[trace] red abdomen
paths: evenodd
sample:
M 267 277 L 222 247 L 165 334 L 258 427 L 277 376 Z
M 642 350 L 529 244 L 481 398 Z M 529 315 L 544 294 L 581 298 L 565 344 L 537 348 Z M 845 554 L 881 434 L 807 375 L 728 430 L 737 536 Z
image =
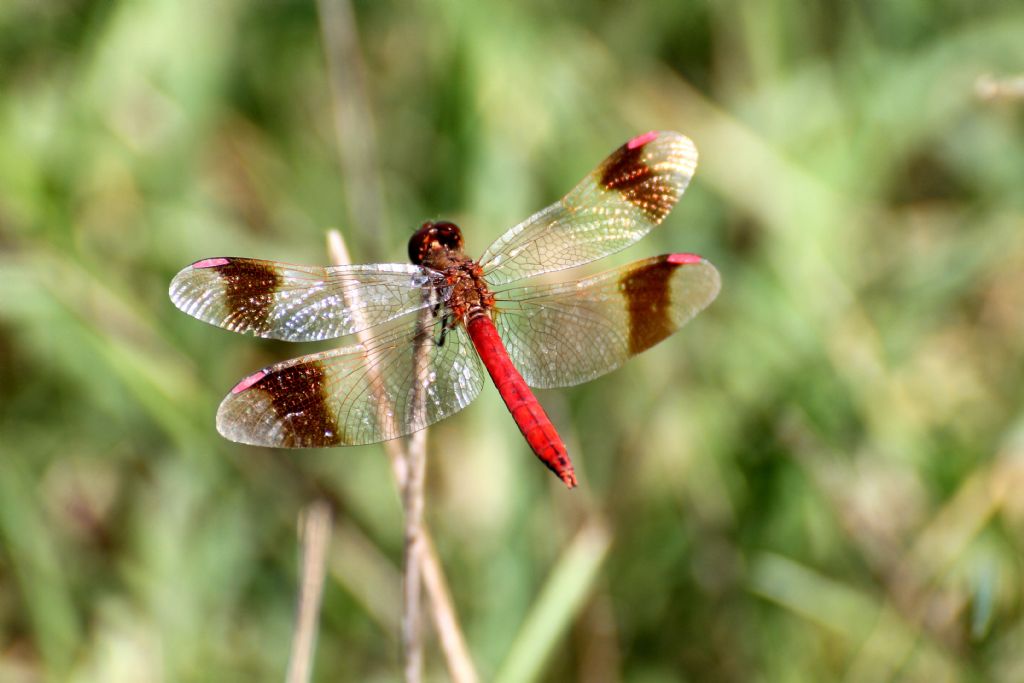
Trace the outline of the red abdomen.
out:
M 480 315 L 467 322 L 467 330 L 481 359 L 501 396 L 530 447 L 542 462 L 566 483 L 569 488 L 575 487 L 577 483 L 572 464 L 564 445 L 547 415 L 511 361 L 492 321 L 487 315 Z

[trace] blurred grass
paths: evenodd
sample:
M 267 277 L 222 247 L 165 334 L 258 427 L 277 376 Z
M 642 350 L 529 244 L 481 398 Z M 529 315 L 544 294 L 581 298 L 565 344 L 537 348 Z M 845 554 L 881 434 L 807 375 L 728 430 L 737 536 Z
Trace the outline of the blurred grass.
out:
M 341 223 L 356 260 L 402 260 L 407 233 L 424 219 L 446 217 L 465 227 L 470 252 L 478 253 L 505 228 L 558 197 L 616 145 L 645 129 L 677 129 L 693 137 L 702 154 L 697 179 L 665 225 L 617 261 L 680 249 L 706 254 L 723 271 L 723 295 L 689 329 L 604 379 L 540 396 L 576 455 L 582 486 L 570 495 L 533 460 L 493 391 L 431 432 L 428 516 L 480 674 L 556 681 L 1021 680 L 1024 420 L 1024 101 L 979 99 L 977 78 L 1024 73 L 1024 8 L 1017 3 L 883 2 L 488 3 L 356 4 L 355 15 L 379 157 L 364 162 L 378 173 L 384 198 L 379 232 L 345 222 L 355 209 L 345 195 L 316 3 L 12 1 L 0 11 L 0 681 L 259 680 L 281 678 L 286 664 L 296 578 L 295 519 L 314 492 L 328 492 L 340 508 L 316 665 L 317 680 L 398 680 L 395 564 L 401 552 L 400 512 L 380 447 L 297 453 L 266 452 L 225 443 L 212 427 L 216 403 L 228 387 L 254 368 L 307 350 L 225 334 L 180 315 L 166 299 L 167 282 L 180 267 L 203 256 L 231 255 L 324 263 L 323 230 Z M 601 565 L 574 565 L 571 541 L 597 515 L 606 520 L 612 543 Z M 445 678 L 435 645 L 428 642 L 428 672 Z M 556 592 L 562 566 L 581 571 Z

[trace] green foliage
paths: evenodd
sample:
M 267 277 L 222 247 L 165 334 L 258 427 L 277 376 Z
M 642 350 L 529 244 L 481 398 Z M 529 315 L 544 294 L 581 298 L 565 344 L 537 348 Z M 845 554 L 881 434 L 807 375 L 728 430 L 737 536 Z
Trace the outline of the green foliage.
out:
M 431 429 L 427 513 L 471 650 L 484 679 L 584 681 L 1022 680 L 1022 552 L 1024 541 L 1024 100 L 979 98 L 977 78 L 1024 73 L 1024 9 L 1019 3 L 897 2 L 468 3 L 356 4 L 364 90 L 332 91 L 315 2 L 39 2 L 13 0 L 0 9 L 0 681 L 280 680 L 287 660 L 297 577 L 295 519 L 318 490 L 340 502 L 316 665 L 317 680 L 396 680 L 401 512 L 381 447 L 294 453 L 244 448 L 221 440 L 212 422 L 218 400 L 236 380 L 262 365 L 310 350 L 230 335 L 176 312 L 165 293 L 175 271 L 198 258 L 225 255 L 325 263 L 324 229 L 340 225 L 356 261 L 402 261 L 406 235 L 424 219 L 446 217 L 462 225 L 476 254 L 507 227 L 558 197 L 615 146 L 645 129 L 680 129 L 702 152 L 696 180 L 664 225 L 616 261 L 679 250 L 705 254 L 723 273 L 721 298 L 685 330 L 607 378 L 540 396 L 573 452 L 582 486 L 571 494 L 537 464 L 491 388 L 463 413 Z M 340 160 L 334 108 L 365 102 L 378 145 L 344 128 Z M 436 639 L 427 639 L 430 680 L 446 678 Z

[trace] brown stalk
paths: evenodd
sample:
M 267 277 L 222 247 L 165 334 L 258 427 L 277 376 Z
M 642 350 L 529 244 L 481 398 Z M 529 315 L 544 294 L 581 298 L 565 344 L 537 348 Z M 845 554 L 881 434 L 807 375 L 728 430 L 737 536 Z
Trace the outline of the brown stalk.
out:
M 407 476 L 403 492 L 403 503 L 405 514 L 403 581 L 403 605 L 402 638 L 405 655 L 405 678 L 408 683 L 419 683 L 422 678 L 421 569 L 425 470 L 427 429 L 421 429 L 413 434 L 409 440 L 406 460 L 407 466 Z M 426 377 L 429 363 L 430 327 L 431 308 L 423 308 L 418 317 L 418 333 L 414 358 L 414 372 L 415 382 L 413 404 L 416 423 L 423 423 L 425 416 L 425 386 L 421 378 Z
M 369 235 L 382 235 L 381 189 L 376 164 L 376 139 L 371 110 L 366 90 L 366 78 L 352 6 L 349 0 L 318 0 L 318 5 L 344 189 L 352 225 L 357 225 Z M 428 531 L 422 524 L 423 492 L 426 446 L 426 430 L 413 434 L 407 448 L 399 438 L 384 442 L 397 485 L 403 494 L 403 504 L 406 510 L 404 579 L 403 642 L 406 659 L 406 680 L 419 680 L 422 669 L 422 631 L 419 617 L 421 576 L 430 598 L 431 610 L 451 677 L 458 683 L 475 683 L 478 679 L 456 615 L 443 572 Z M 328 231 L 328 245 L 334 264 L 345 265 L 351 262 L 340 232 Z M 368 378 L 377 395 L 383 419 L 387 419 L 388 403 L 381 384 L 372 370 Z M 425 361 L 425 354 L 418 354 L 416 364 Z M 360 333 L 359 342 L 365 344 L 368 336 Z M 376 366 L 369 351 L 371 369 Z
M 990 74 L 981 74 L 975 81 L 975 92 L 977 97 L 984 101 L 1024 101 L 1024 75 L 1018 75 L 999 78 Z
M 374 251 L 379 253 L 381 230 L 383 226 L 380 180 L 376 164 L 377 156 L 375 127 L 366 88 L 366 76 L 358 39 L 358 32 L 350 0 L 318 0 L 317 4 L 332 100 L 332 106 L 346 202 L 351 220 L 374 240 Z
M 403 573 L 403 646 L 406 658 L 406 675 L 420 675 L 422 668 L 422 630 L 419 625 L 420 585 L 425 585 L 434 623 L 452 680 L 458 683 L 475 683 L 479 680 L 452 602 L 446 579 L 427 527 L 422 523 L 423 487 L 426 453 L 426 429 L 413 433 L 407 445 L 400 438 L 382 442 L 389 458 L 396 483 L 403 495 L 403 504 L 406 511 L 406 543 Z M 330 229 L 327 234 L 328 250 L 334 265 L 348 265 L 350 261 L 346 245 L 339 231 Z M 371 387 L 383 386 L 375 375 L 376 364 L 371 362 L 368 377 Z M 382 413 L 386 414 L 390 408 L 387 397 L 378 395 Z M 366 344 L 370 338 L 368 331 L 357 333 L 359 343 Z M 417 354 L 417 363 L 425 362 L 425 354 Z M 355 302 L 348 301 L 357 310 Z M 421 404 L 421 395 L 415 402 Z
M 306 683 L 310 680 L 313 668 L 312 664 L 318 629 L 318 622 L 326 565 L 326 552 L 332 529 L 332 515 L 330 505 L 324 500 L 316 500 L 306 508 L 300 518 L 301 562 L 301 578 L 296 615 L 296 625 L 293 635 L 292 646 L 286 678 L 287 683 Z

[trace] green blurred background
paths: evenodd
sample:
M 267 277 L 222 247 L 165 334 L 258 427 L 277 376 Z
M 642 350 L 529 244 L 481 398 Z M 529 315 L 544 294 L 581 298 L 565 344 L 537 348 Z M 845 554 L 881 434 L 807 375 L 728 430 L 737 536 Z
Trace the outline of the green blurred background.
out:
M 1024 73 L 1024 6 L 1019 2 L 900 1 L 472 2 L 403 3 L 221 0 L 5 0 L 0 6 L 0 681 L 281 681 L 288 657 L 298 572 L 296 520 L 307 503 L 324 495 L 338 506 L 315 670 L 320 681 L 397 681 L 402 513 L 381 446 L 280 453 L 237 446 L 218 437 L 213 417 L 222 394 L 254 368 L 320 347 L 258 341 L 203 325 L 173 309 L 166 292 L 173 273 L 202 256 L 239 255 L 306 263 L 325 263 L 324 229 L 340 227 L 356 261 L 403 261 L 408 233 L 423 220 L 442 217 L 462 224 L 473 255 L 525 216 L 558 198 L 617 145 L 650 128 L 690 134 L 702 154 L 696 180 L 665 224 L 614 262 L 670 251 L 701 252 L 720 268 L 724 286 L 718 301 L 681 333 L 600 381 L 539 395 L 574 454 L 582 486 L 570 493 L 532 457 L 492 387 L 464 412 L 430 429 L 427 514 L 472 654 L 483 681 L 1024 681 L 1024 101 L 978 83 Z M 427 632 L 427 678 L 447 679 L 435 634 Z

